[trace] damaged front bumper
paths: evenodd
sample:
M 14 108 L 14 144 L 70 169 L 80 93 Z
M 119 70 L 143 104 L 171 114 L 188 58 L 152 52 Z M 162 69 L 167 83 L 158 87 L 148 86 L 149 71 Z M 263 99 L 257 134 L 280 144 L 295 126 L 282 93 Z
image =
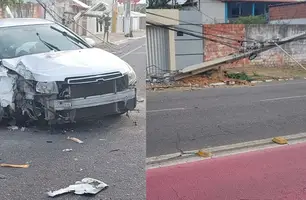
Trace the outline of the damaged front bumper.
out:
M 49 121 L 54 119 L 58 122 L 73 122 L 78 119 L 101 117 L 109 115 L 125 113 L 129 110 L 133 110 L 136 106 L 136 95 L 137 91 L 136 88 L 130 88 L 120 92 L 108 94 L 77 98 L 58 100 L 60 99 L 50 100 L 47 102 L 48 106 L 47 112 L 45 114 L 45 119 Z

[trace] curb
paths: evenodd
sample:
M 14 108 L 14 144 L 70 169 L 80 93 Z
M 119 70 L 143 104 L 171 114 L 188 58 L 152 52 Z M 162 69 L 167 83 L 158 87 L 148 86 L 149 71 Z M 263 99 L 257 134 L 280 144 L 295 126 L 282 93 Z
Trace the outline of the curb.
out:
M 253 141 L 234 144 L 214 147 L 209 148 L 205 148 L 205 152 L 207 152 L 212 155 L 206 158 L 198 156 L 197 153 L 200 150 L 187 151 L 183 154 L 177 153 L 147 158 L 146 161 L 147 169 L 157 168 L 162 167 L 180 164 L 186 163 L 208 159 L 220 157 L 242 153 L 270 148 L 274 148 L 282 146 L 282 145 L 274 143 L 272 140 L 274 138 L 265 139 Z M 285 145 L 290 145 L 299 143 L 306 142 L 306 133 L 301 133 L 297 134 L 290 135 L 284 136 L 281 136 L 289 142 Z

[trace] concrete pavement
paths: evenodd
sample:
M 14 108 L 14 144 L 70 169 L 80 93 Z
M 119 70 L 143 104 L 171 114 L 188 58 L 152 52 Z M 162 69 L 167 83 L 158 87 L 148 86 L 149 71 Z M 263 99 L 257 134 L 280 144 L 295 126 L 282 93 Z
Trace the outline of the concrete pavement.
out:
M 40 200 L 49 199 L 46 194 L 49 190 L 56 190 L 67 186 L 86 177 L 96 178 L 107 183 L 110 187 L 93 197 L 92 199 L 107 200 L 118 200 L 122 199 L 129 200 L 141 200 L 145 199 L 145 102 L 140 102 L 137 107 L 140 111 L 130 112 L 130 118 L 124 116 L 117 118 L 107 118 L 94 122 L 80 122 L 74 125 L 62 127 L 53 134 L 46 130 L 31 128 L 25 131 L 8 131 L 6 126 L 0 127 L 0 163 L 7 163 L 20 164 L 29 163 L 30 167 L 26 169 L 0 168 L 0 185 L 1 191 L 0 196 L 0 200 Z M 144 73 L 146 62 L 146 57 L 138 52 L 146 51 L 144 46 L 145 40 L 140 41 L 132 41 L 126 47 L 122 47 L 122 54 L 127 55 L 122 58 L 129 63 L 135 70 L 138 76 L 138 98 L 145 98 Z M 60 200 L 66 199 L 73 200 L 89 199 L 91 197 L 68 194 L 57 198 Z M 84 141 L 84 144 L 80 144 L 67 140 L 67 136 L 76 137 Z M 71 152 L 63 152 L 63 149 L 71 149 Z M 134 47 L 139 49 L 136 51 L 132 51 Z
M 147 200 L 216 200 L 220 199 L 233 200 L 299 200 L 306 199 L 306 191 L 305 187 L 306 183 L 306 153 L 306 143 L 289 146 L 284 146 L 276 148 L 213 159 L 206 160 L 184 164 L 147 170 Z
M 300 133 L 306 131 L 305 123 L 306 119 L 306 80 L 297 80 L 299 81 L 281 82 L 261 84 L 253 87 L 223 88 L 214 88 L 192 91 L 147 92 L 147 119 L 150 123 L 147 124 L 147 157 L 162 155 L 178 152 L 176 145 L 177 142 L 182 150 L 192 150 L 203 148 L 230 144 L 261 139 L 282 135 L 286 135 Z

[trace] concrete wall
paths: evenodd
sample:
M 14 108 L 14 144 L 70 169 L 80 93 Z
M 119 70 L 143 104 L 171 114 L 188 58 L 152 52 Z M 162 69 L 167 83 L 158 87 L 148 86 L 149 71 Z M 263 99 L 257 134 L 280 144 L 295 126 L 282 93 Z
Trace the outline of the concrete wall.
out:
M 222 25 L 221 24 L 217 25 L 204 25 L 203 32 L 208 37 L 210 36 L 207 34 L 213 34 L 237 40 L 238 41 L 230 41 L 230 40 L 214 37 L 216 39 L 220 40 L 224 42 L 229 42 L 232 46 L 236 47 L 240 47 L 240 43 L 238 42 L 243 37 L 244 41 L 245 40 L 255 39 L 260 41 L 267 40 L 275 38 L 282 38 L 294 35 L 302 32 L 306 30 L 306 25 L 244 25 L 226 24 Z M 271 67 L 293 66 L 297 64 L 286 55 L 277 47 L 260 54 L 254 60 L 250 61 L 246 59 L 227 65 L 227 67 L 254 65 L 260 66 Z M 232 53 L 236 52 L 237 50 L 226 46 L 222 44 L 217 44 L 214 42 L 210 42 L 206 41 L 204 44 L 204 57 L 206 61 L 219 57 L 225 56 Z M 302 63 L 306 64 L 306 40 L 299 40 L 301 41 L 296 41 L 282 45 L 285 50 L 297 60 Z
M 201 0 L 200 3 L 200 10 L 202 13 L 202 24 L 208 24 L 221 23 L 225 23 L 225 3 L 217 0 Z
M 306 18 L 302 18 L 298 19 L 291 19 L 275 20 L 271 20 L 270 19 L 269 24 L 306 24 Z
M 178 25 L 179 23 L 179 10 L 175 9 L 147 9 L 146 12 L 147 21 L 154 23 L 157 23 L 165 25 Z M 151 14 L 152 13 L 154 14 Z
M 44 13 L 42 8 L 39 4 L 35 3 L 25 3 L 21 5 L 21 14 L 18 6 L 10 6 L 10 8 L 15 18 L 16 17 L 21 17 L 26 18 L 24 17 L 33 18 L 42 18 L 44 17 Z M 1 7 L 0 10 L 0 18 L 4 18 L 9 17 L 4 8 L 4 10 L 3 11 Z
M 196 64 L 203 62 L 203 39 L 185 34 L 181 36 L 177 33 L 175 33 L 175 49 L 176 69 L 178 70 L 191 65 Z M 190 31 L 194 34 L 201 36 L 202 31 L 201 14 L 199 11 L 186 10 L 179 12 L 180 21 L 180 25 L 176 26 L 178 28 L 183 31 L 187 32 L 186 30 Z M 196 25 L 191 25 L 183 22 L 191 22 Z

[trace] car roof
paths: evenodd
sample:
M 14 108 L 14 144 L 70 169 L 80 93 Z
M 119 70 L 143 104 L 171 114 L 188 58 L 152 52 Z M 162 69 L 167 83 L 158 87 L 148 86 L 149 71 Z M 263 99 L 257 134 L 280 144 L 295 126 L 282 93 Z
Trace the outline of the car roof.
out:
M 0 19 L 0 28 L 5 27 L 19 26 L 34 25 L 47 24 L 51 24 L 55 22 L 53 22 L 48 20 L 36 18 L 3 18 L 5 19 Z

